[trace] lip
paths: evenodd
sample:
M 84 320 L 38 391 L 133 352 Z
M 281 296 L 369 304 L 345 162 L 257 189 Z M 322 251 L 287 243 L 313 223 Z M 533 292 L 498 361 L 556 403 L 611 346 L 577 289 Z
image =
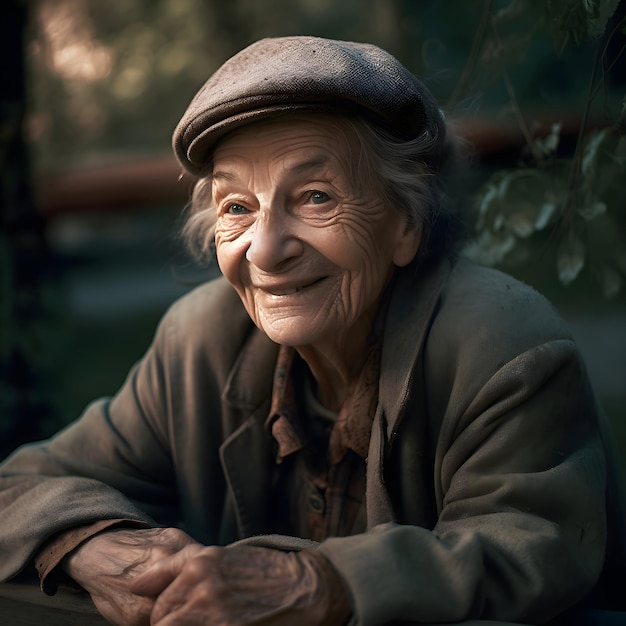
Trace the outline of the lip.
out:
M 293 295 L 316 285 L 326 278 L 324 277 L 301 281 L 296 282 L 290 282 L 267 284 L 259 284 L 255 285 L 256 288 L 269 294 L 277 297 Z

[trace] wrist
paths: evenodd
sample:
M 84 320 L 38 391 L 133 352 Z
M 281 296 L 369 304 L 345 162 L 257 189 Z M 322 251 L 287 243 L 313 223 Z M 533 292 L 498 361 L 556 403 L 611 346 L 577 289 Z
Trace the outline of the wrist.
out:
M 113 519 L 114 520 L 102 520 L 87 524 L 80 525 L 57 533 L 50 538 L 43 544 L 34 558 L 34 562 L 40 581 L 41 590 L 48 595 L 54 595 L 59 585 L 64 584 L 72 585 L 71 575 L 65 568 L 65 558 L 87 540 L 109 528 L 125 524 L 134 523 L 130 521 Z
M 318 606 L 323 609 L 319 623 L 328 626 L 342 626 L 348 623 L 353 612 L 349 591 L 332 563 L 320 552 L 313 550 L 305 550 L 300 553 L 302 558 L 310 564 L 317 574 L 319 585 L 320 601 Z

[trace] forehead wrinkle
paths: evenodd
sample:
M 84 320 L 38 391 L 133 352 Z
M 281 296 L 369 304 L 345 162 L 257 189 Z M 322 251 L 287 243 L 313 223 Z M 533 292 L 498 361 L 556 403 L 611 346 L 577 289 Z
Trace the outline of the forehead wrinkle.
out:
M 235 182 L 236 177 L 233 173 L 223 170 L 217 170 L 212 173 L 211 177 L 213 182 L 219 182 L 223 181 L 230 182 Z
M 298 175 L 322 169 L 328 169 L 331 163 L 337 157 L 329 149 L 324 137 L 307 135 L 292 137 L 288 141 L 280 140 L 268 144 L 264 150 L 266 162 L 288 174 Z
M 298 148 L 293 144 L 287 146 L 277 154 L 270 154 L 262 162 L 260 158 L 253 159 L 249 156 L 229 155 L 221 160 L 226 161 L 225 165 L 218 165 L 219 169 L 215 169 L 212 173 L 212 179 L 223 179 L 229 181 L 236 179 L 236 172 L 229 171 L 230 161 L 242 161 L 247 165 L 252 166 L 256 163 L 269 163 L 278 161 L 282 163 L 284 169 L 295 173 L 306 172 L 310 170 L 316 170 L 328 167 L 333 158 L 327 154 L 320 153 L 309 156 L 298 156 L 290 158 L 289 154 Z
M 316 171 L 322 169 L 326 169 L 329 164 L 331 159 L 326 155 L 321 154 L 296 163 L 291 164 L 286 162 L 286 169 L 290 172 L 295 174 L 306 173 L 310 171 Z
M 345 154 L 349 149 L 342 135 L 332 136 L 329 128 L 309 128 L 305 127 L 301 133 L 294 133 L 292 128 L 282 128 L 270 127 L 264 132 L 256 132 L 249 135 L 242 133 L 221 145 L 216 151 L 214 162 L 214 192 L 223 189 L 222 185 L 241 184 L 252 186 L 271 184 L 276 185 L 273 194 L 280 194 L 283 184 L 294 184 L 303 177 L 308 177 L 331 181 L 336 185 L 341 181 L 340 187 L 345 194 L 350 187 Z
M 235 183 L 239 181 L 241 177 L 241 172 L 244 171 L 239 164 L 243 162 L 249 169 L 250 165 L 250 159 L 246 156 L 234 154 L 228 154 L 222 157 L 214 159 L 214 169 L 211 175 L 212 182 L 230 182 Z

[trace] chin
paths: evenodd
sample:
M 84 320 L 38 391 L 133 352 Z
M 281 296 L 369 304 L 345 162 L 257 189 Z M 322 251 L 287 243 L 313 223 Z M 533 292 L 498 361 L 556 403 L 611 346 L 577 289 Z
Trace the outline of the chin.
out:
M 282 345 L 295 347 L 313 344 L 320 339 L 320 332 L 311 332 L 311 327 L 303 327 L 303 324 L 291 322 L 285 323 L 277 323 L 275 322 L 271 324 L 263 323 L 259 325 L 260 329 L 273 341 L 278 344 Z
M 272 341 L 280 345 L 295 347 L 309 345 L 315 342 L 315 337 L 310 335 L 309 333 L 286 333 L 271 331 L 273 330 L 262 329 Z

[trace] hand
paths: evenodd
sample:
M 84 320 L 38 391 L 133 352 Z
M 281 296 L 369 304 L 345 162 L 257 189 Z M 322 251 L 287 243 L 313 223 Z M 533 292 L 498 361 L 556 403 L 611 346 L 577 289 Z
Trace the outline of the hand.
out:
M 157 529 L 117 529 L 103 532 L 92 537 L 70 553 L 63 561 L 63 567 L 70 577 L 88 591 L 98 611 L 108 620 L 120 626 L 147 626 L 150 622 L 149 618 L 155 599 L 145 595 L 137 595 L 130 591 L 129 583 L 140 574 L 156 563 L 178 552 L 186 547 L 202 547 L 187 534 L 177 528 L 159 528 Z
M 158 562 L 132 581 L 131 588 L 135 594 L 151 597 L 158 596 L 151 613 L 151 626 L 293 626 L 294 622 L 301 626 L 331 626 L 344 624 L 351 612 L 345 589 L 333 567 L 323 555 L 312 551 L 288 552 L 260 547 L 238 546 L 223 548 L 192 545 L 169 557 Z

